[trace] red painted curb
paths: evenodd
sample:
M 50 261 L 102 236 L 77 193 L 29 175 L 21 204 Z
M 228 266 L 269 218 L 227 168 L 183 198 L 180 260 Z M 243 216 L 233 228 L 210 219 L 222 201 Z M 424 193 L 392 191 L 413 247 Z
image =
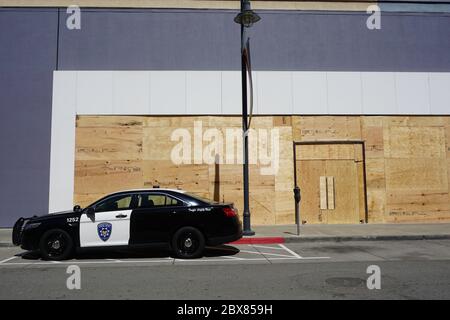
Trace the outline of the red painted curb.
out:
M 229 244 L 277 244 L 284 243 L 285 241 L 286 240 L 282 237 L 249 237 L 247 238 L 242 238 L 236 241 L 228 243 Z

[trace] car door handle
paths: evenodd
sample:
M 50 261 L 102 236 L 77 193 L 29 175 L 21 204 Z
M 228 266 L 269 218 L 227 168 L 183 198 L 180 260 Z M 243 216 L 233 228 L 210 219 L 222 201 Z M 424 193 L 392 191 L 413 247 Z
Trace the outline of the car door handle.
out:
M 115 218 L 126 218 L 127 216 L 128 215 L 120 214 L 115 216 L 117 217 Z

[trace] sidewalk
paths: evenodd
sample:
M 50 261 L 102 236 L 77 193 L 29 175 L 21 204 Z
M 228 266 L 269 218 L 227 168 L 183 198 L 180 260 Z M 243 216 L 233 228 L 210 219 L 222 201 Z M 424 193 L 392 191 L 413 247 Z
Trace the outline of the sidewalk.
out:
M 348 225 L 304 225 L 300 226 L 300 236 L 297 236 L 297 225 L 265 226 L 256 226 L 252 228 L 256 233 L 255 237 L 282 237 L 286 243 L 293 242 L 330 241 L 350 241 L 373 240 L 415 240 L 438 239 L 450 239 L 450 223 L 441 223 L 437 224 L 370 224 Z
M 253 229 L 256 233 L 254 237 L 245 237 L 240 241 L 244 243 L 254 243 L 258 242 L 271 243 L 283 243 L 321 241 L 350 241 L 373 240 L 415 240 L 450 239 L 450 223 L 443 223 L 439 224 L 373 224 L 351 225 L 304 225 L 300 227 L 300 236 L 296 236 L 296 225 L 258 226 L 254 226 Z M 11 239 L 12 229 L 0 229 L 0 247 L 5 247 L 12 246 Z

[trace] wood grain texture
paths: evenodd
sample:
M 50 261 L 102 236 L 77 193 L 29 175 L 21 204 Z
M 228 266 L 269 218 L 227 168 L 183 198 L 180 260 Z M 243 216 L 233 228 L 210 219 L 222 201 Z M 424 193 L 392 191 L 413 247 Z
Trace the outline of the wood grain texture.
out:
M 297 154 L 298 181 L 302 191 L 300 219 L 312 223 L 355 223 L 365 218 L 363 159 L 366 164 L 368 222 L 428 222 L 450 220 L 450 195 L 449 191 L 450 171 L 450 117 L 385 116 L 255 116 L 252 121 L 252 129 L 277 129 L 279 133 L 279 169 L 275 175 L 267 176 L 261 174 L 261 164 L 251 164 L 250 179 L 250 206 L 253 224 L 290 224 L 295 222 L 293 193 L 294 181 L 292 141 L 322 141 L 363 140 L 365 144 L 365 160 L 360 145 L 345 145 L 301 146 L 302 151 Z M 184 129 L 194 138 L 201 139 L 205 130 L 213 128 L 225 136 L 227 131 L 241 128 L 241 118 L 236 116 L 78 116 L 76 121 L 75 202 L 84 206 L 104 195 L 117 190 L 159 186 L 185 189 L 212 199 L 234 202 L 242 216 L 242 164 L 222 162 L 218 164 L 194 163 L 194 155 L 190 155 L 193 163 L 176 165 L 171 160 L 171 150 L 180 141 L 172 141 L 171 134 L 178 129 Z M 342 201 L 350 206 L 336 215 L 329 214 L 329 209 L 320 209 L 319 176 L 333 176 L 335 180 L 335 210 L 341 210 Z M 258 153 L 257 142 L 252 140 L 250 149 L 253 154 Z M 201 123 L 202 133 L 194 132 L 194 123 Z M 237 144 L 232 152 L 239 156 L 242 150 Z M 338 189 L 346 191 L 342 195 Z

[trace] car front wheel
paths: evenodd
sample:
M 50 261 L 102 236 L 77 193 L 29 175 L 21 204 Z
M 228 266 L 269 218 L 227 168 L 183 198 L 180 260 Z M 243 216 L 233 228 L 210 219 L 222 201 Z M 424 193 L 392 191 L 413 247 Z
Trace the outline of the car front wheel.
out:
M 202 255 L 205 245 L 205 239 L 202 233 L 198 229 L 191 227 L 183 227 L 176 232 L 173 237 L 172 243 L 172 247 L 174 251 L 175 256 L 179 258 L 186 259 L 190 259 L 199 257 Z
M 41 238 L 39 247 L 43 259 L 48 260 L 64 260 L 69 258 L 73 251 L 74 246 L 73 241 L 70 235 L 66 231 L 59 229 L 53 229 L 45 232 Z

